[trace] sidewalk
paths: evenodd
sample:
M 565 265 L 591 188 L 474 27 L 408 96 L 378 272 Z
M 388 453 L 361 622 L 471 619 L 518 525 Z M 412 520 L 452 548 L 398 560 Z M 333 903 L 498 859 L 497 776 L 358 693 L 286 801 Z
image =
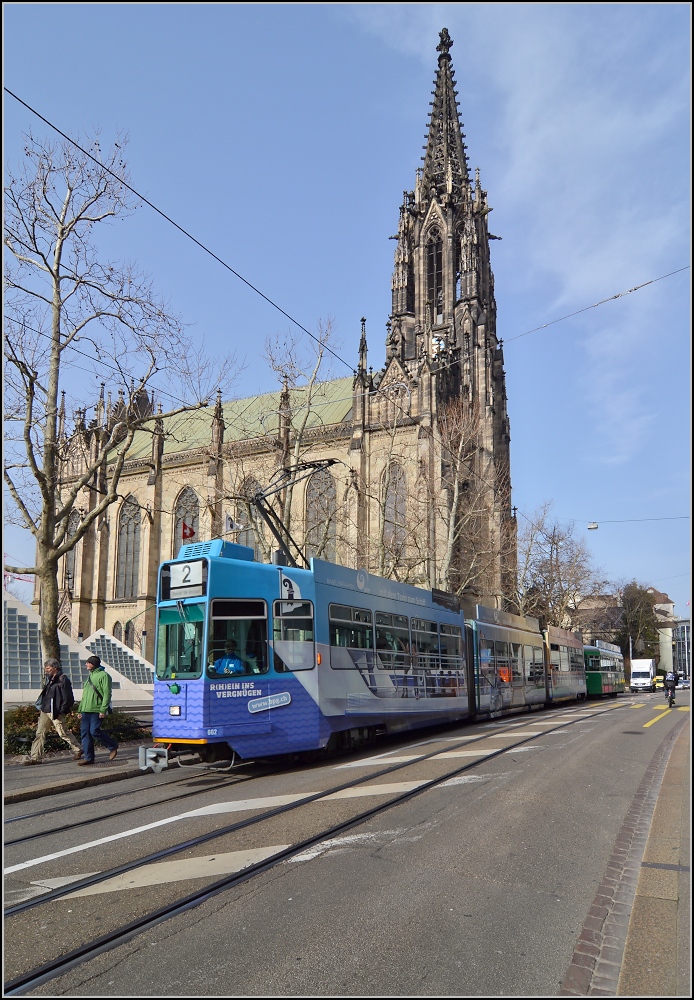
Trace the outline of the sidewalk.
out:
M 58 753 L 45 758 L 41 765 L 25 766 L 23 755 L 6 758 L 4 762 L 4 805 L 65 793 L 71 790 L 90 787 L 134 777 L 143 773 L 139 767 L 139 744 L 121 744 L 118 749 L 118 755 L 115 761 L 109 761 L 108 751 L 100 747 L 96 749 L 95 764 L 89 767 L 79 766 L 73 760 L 70 751 Z
M 629 924 L 617 996 L 642 996 L 687 997 L 691 996 L 690 943 L 691 907 L 690 748 L 690 728 L 688 724 L 679 734 L 666 768 L 646 843 Z

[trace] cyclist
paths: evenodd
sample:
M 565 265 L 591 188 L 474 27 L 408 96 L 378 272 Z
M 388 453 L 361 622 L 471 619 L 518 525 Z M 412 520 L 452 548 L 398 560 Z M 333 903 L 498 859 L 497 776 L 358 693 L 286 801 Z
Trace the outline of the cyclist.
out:
M 679 680 L 677 672 L 670 670 L 665 674 L 664 685 L 667 701 L 670 705 L 670 700 L 674 705 L 675 697 L 675 689 Z

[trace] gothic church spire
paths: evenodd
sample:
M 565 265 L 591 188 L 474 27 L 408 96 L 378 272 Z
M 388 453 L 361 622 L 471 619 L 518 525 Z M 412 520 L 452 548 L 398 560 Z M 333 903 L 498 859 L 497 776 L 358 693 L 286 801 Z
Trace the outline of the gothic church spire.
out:
M 440 33 L 438 67 L 430 120 L 427 143 L 421 180 L 422 194 L 425 198 L 435 193 L 439 196 L 459 194 L 470 186 L 465 143 L 458 112 L 457 94 L 450 52 L 453 43 L 445 27 Z

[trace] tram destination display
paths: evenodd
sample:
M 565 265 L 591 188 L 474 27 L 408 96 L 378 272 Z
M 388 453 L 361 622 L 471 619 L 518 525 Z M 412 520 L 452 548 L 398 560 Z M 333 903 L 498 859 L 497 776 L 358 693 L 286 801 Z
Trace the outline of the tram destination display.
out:
M 162 572 L 162 599 L 169 600 L 177 600 L 185 598 L 205 596 L 207 592 L 207 561 L 202 559 L 178 563 L 172 563 L 165 567 L 166 573 Z

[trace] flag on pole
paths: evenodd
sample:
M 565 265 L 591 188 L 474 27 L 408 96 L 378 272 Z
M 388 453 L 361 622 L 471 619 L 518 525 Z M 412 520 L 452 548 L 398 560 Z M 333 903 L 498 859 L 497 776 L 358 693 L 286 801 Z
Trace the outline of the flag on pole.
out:
M 185 521 L 182 521 L 182 537 L 183 541 L 186 541 L 192 539 L 196 533 L 194 529 L 186 524 Z
M 245 526 L 234 521 L 234 520 L 230 514 L 226 512 L 225 517 L 225 534 L 231 532 L 244 530 Z

